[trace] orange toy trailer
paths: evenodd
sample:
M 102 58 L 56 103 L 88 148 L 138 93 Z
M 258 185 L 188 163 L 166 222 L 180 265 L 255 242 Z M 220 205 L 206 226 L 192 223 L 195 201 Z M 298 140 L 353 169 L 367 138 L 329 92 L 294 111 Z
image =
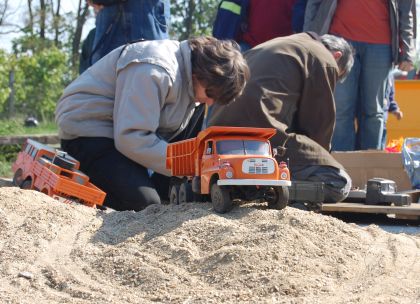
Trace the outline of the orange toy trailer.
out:
M 13 183 L 23 189 L 32 189 L 40 191 L 52 197 L 57 198 L 61 197 L 66 198 L 74 198 L 87 205 L 93 207 L 96 205 L 102 205 L 106 195 L 104 192 L 88 181 L 90 178 L 79 170 L 80 163 L 75 159 L 64 152 L 52 148 L 30 139 L 28 139 L 18 154 L 17 159 L 12 166 L 14 174 Z
M 288 188 L 291 184 L 289 171 L 285 162 L 278 164 L 273 156 L 269 139 L 276 133 L 276 129 L 261 128 L 224 127 L 214 126 L 200 132 L 197 137 L 169 144 L 167 150 L 166 167 L 171 170 L 172 176 L 182 177 L 182 183 L 173 183 L 170 187 L 170 202 L 176 204 L 195 200 L 194 195 L 210 195 L 214 210 L 219 213 L 225 213 L 231 209 L 233 200 L 253 201 L 258 200 L 267 202 L 270 208 L 281 209 L 285 208 L 288 202 L 289 194 Z

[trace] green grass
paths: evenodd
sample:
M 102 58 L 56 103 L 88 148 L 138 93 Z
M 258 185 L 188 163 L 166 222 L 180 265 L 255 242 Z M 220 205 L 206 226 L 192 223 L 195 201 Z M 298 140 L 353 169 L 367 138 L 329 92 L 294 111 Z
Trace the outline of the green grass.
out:
M 54 121 L 40 122 L 37 127 L 24 127 L 24 119 L 14 119 L 12 120 L 0 120 L 0 136 L 21 135 L 47 134 L 54 134 L 58 133 L 57 127 Z
M 50 121 L 48 122 L 42 122 L 36 127 L 25 127 L 23 119 L 4 120 L 0 119 L 0 136 L 26 135 L 47 134 L 57 134 L 58 130 L 55 122 Z M 12 163 L 15 161 L 17 154 L 21 149 L 20 145 L 0 145 L 0 177 L 12 177 L 13 175 L 11 168 Z

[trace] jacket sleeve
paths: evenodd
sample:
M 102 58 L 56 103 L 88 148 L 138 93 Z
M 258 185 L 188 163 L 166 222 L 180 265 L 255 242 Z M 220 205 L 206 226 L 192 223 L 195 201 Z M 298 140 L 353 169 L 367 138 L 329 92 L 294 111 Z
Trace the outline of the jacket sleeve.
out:
M 304 83 L 300 100 L 300 104 L 297 115 L 298 120 L 297 133 L 303 134 L 312 139 L 328 151 L 331 149 L 331 141 L 335 123 L 335 111 L 334 92 L 337 75 L 337 70 L 333 67 L 324 67 L 316 60 L 309 69 L 309 73 Z
M 413 8 L 415 11 L 415 4 L 413 0 L 398 0 L 398 23 L 399 31 L 398 35 L 400 38 L 399 45 L 400 47 L 399 62 L 405 61 L 414 62 L 415 52 L 415 37 L 414 35 L 415 31 L 414 27 L 415 21 L 415 15 L 413 12 Z
M 160 118 L 160 114 L 172 84 L 172 80 L 167 72 L 162 68 L 151 64 L 143 63 L 133 63 L 120 71 L 117 78 L 116 92 L 114 110 L 114 137 L 116 149 L 129 158 L 147 168 L 151 169 L 156 172 L 169 176 L 170 172 L 166 168 L 166 152 L 167 142 L 161 139 L 157 134 Z

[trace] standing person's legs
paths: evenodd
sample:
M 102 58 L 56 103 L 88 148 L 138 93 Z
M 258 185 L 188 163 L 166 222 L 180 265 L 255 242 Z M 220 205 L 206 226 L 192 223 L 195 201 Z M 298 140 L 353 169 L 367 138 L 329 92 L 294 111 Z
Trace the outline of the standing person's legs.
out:
M 354 57 L 354 64 L 349 74 L 343 83 L 338 83 L 335 89 L 336 121 L 332 141 L 332 150 L 337 151 L 351 151 L 355 149 L 356 132 L 355 125 L 356 108 L 357 104 L 359 87 L 360 61 L 360 49 L 358 43 L 350 42 L 355 49 L 356 53 Z
M 124 156 L 120 152 L 115 149 L 114 141 L 108 138 L 96 137 L 91 138 L 85 137 L 81 137 L 73 140 L 62 140 L 62 148 L 72 156 L 79 160 L 81 164 L 80 170 L 89 176 L 92 183 L 107 193 L 104 205 L 112 208 L 116 210 L 132 210 L 139 211 L 151 204 L 160 203 L 160 199 L 154 184 L 150 178 L 147 169 Z
M 294 166 L 291 169 L 291 180 L 301 181 L 324 182 L 324 202 L 329 203 L 335 203 L 344 200 L 348 195 L 351 188 L 352 181 L 350 177 L 344 170 L 329 166 L 311 165 L 306 166 Z
M 130 40 L 133 41 L 141 38 L 147 40 L 152 40 L 169 39 L 170 9 L 170 0 L 129 0 L 125 11 L 126 27 L 130 29 Z
M 384 116 L 384 98 L 385 88 L 392 63 L 391 45 L 373 44 L 365 43 L 365 51 L 362 60 L 360 79 L 360 92 L 361 102 L 360 106 L 361 112 L 358 132 L 360 132 L 360 147 L 362 150 L 371 149 L 381 149 L 381 143 L 383 130 Z

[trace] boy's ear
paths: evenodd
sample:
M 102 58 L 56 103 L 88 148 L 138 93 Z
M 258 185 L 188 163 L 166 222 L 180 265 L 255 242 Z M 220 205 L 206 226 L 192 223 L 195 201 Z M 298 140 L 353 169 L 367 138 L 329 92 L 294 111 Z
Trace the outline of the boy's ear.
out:
M 343 55 L 341 51 L 333 51 L 332 53 L 335 60 L 339 60 L 342 56 Z

